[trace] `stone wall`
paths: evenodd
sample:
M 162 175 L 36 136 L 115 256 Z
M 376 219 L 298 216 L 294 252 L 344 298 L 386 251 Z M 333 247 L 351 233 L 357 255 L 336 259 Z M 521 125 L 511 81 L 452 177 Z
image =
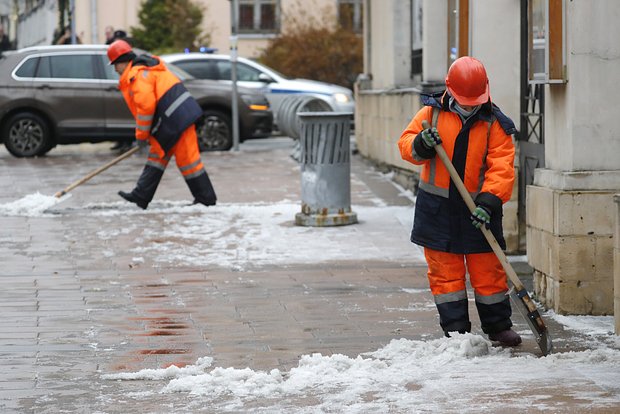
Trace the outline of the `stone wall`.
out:
M 577 314 L 604 315 L 613 313 L 613 266 L 611 266 L 613 254 L 614 207 L 612 193 L 608 191 L 593 191 L 559 190 L 531 184 L 527 189 L 526 199 L 528 224 L 527 235 L 528 259 L 534 270 L 534 289 L 536 297 L 546 306 L 561 314 Z

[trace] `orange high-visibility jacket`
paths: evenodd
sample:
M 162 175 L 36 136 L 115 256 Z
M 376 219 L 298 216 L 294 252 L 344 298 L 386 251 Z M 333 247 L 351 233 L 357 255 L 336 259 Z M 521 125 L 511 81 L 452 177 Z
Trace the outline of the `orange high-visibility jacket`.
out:
M 119 87 L 130 110 L 136 121 L 136 128 L 135 137 L 139 140 L 146 140 L 150 136 L 154 136 L 165 151 L 169 150 L 178 140 L 183 131 L 193 124 L 202 113 L 199 106 L 177 77 L 167 69 L 157 56 L 142 55 L 133 60 L 123 73 L 119 81 Z
M 414 117 L 400 137 L 398 144 L 402 159 L 423 167 L 421 174 L 415 212 L 414 226 L 411 238 L 414 243 L 437 250 L 458 253 L 475 253 L 491 251 L 490 247 L 479 230 L 474 228 L 469 219 L 470 213 L 451 180 L 448 172 L 434 150 L 423 147 L 421 135 L 422 121 L 426 120 L 437 128 L 445 150 L 474 200 L 491 210 L 491 229 L 501 246 L 505 246 L 501 228 L 502 204 L 510 199 L 514 182 L 514 145 L 510 135 L 516 132 L 513 122 L 491 103 L 484 104 L 476 114 L 463 125 L 459 115 L 450 111 L 448 103 L 449 94 L 426 96 L 423 101 L 426 105 Z

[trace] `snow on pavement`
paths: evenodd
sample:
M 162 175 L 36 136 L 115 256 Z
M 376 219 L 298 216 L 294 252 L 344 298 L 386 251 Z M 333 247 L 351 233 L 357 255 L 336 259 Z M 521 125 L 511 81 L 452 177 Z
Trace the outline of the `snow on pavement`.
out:
M 192 365 L 103 375 L 104 380 L 117 381 L 146 380 L 159 383 L 158 394 L 181 395 L 194 407 L 212 407 L 216 410 L 264 412 L 353 413 L 384 412 L 407 413 L 415 412 L 558 411 L 575 412 L 620 406 L 620 342 L 613 332 L 613 317 L 564 316 L 546 312 L 545 317 L 553 318 L 567 329 L 583 336 L 584 351 L 553 354 L 543 357 L 493 347 L 483 336 L 471 334 L 425 341 L 396 339 L 380 349 L 354 358 L 343 355 L 302 355 L 296 367 L 285 373 L 275 369 L 264 371 L 213 366 L 213 357 L 205 356 Z M 300 205 L 288 202 L 273 204 L 227 204 L 206 209 L 161 200 L 146 211 L 123 208 L 123 203 L 104 203 L 73 210 L 57 205 L 56 198 L 35 194 L 12 203 L 0 204 L 0 215 L 39 216 L 66 214 L 85 214 L 84 219 L 99 220 L 109 218 L 116 226 L 103 226 L 97 235 L 98 241 L 113 239 L 120 234 L 129 234 L 141 243 L 131 252 L 139 262 L 145 256 L 172 263 L 200 266 L 221 266 L 242 269 L 248 264 L 314 263 L 331 260 L 402 260 L 423 262 L 422 253 L 407 241 L 413 215 L 411 207 L 381 206 L 353 206 L 361 224 L 339 228 L 310 228 L 293 226 L 292 220 Z M 132 397 L 149 399 L 149 391 Z M 165 227 L 157 227 L 162 216 L 166 216 Z M 560 382 L 563 395 L 558 397 L 557 386 Z M 135 225 L 136 215 L 140 215 L 140 226 Z
M 490 342 L 478 335 L 467 334 L 454 337 L 425 341 L 396 339 L 376 351 L 353 358 L 339 354 L 328 356 L 317 354 L 301 356 L 298 365 L 289 372 L 213 367 L 211 357 L 200 358 L 193 366 L 104 375 L 107 380 L 148 380 L 161 382 L 160 393 L 183 393 L 194 399 L 196 404 L 221 409 L 242 411 L 256 405 L 257 400 L 266 412 L 282 412 L 296 408 L 296 412 L 320 413 L 329 412 L 363 413 L 374 412 L 410 413 L 415 412 L 482 412 L 491 407 L 495 410 L 538 411 L 576 410 L 597 407 L 617 407 L 620 403 L 620 351 L 605 347 L 586 351 L 555 354 L 540 358 L 534 355 L 512 355 L 510 350 L 492 347 Z M 564 393 L 560 402 L 557 398 L 557 385 L 561 381 Z M 309 398 L 315 403 L 308 405 Z

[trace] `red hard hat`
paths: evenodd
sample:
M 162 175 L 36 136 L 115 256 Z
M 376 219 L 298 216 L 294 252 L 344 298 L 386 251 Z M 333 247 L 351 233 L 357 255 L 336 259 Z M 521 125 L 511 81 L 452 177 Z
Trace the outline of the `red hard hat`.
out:
M 486 103 L 489 99 L 489 84 L 486 71 L 482 63 L 473 57 L 464 56 L 454 61 L 450 67 L 446 79 L 446 88 L 459 104 L 464 105 L 480 105 Z
M 123 40 L 116 40 L 108 46 L 107 55 L 111 64 L 114 64 L 117 59 L 123 55 L 132 52 L 132 48 L 129 43 Z

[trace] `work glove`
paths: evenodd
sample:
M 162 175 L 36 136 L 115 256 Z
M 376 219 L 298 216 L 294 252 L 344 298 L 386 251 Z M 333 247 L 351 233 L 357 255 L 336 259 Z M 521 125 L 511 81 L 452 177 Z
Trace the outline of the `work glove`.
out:
M 423 130 L 421 134 L 423 144 L 426 148 L 431 149 L 438 145 L 442 142 L 437 130 L 435 127 L 434 127 Z
M 141 150 L 145 150 L 149 146 L 148 139 L 140 140 L 142 139 L 136 139 L 137 145 Z
M 491 212 L 485 207 L 481 205 L 477 205 L 470 217 L 472 224 L 475 228 L 480 229 L 483 223 L 488 230 L 490 225 Z

